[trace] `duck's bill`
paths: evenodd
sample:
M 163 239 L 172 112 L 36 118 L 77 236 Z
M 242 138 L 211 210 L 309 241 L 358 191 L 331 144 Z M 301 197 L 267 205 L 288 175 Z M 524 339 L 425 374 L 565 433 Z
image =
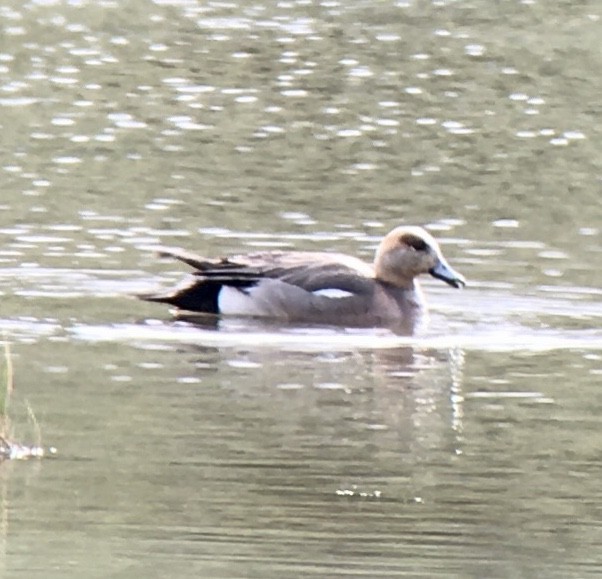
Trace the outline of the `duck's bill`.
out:
M 429 272 L 432 276 L 443 281 L 456 288 L 464 287 L 466 284 L 465 278 L 460 274 L 451 268 L 448 264 L 441 260 L 436 266 L 432 268 Z

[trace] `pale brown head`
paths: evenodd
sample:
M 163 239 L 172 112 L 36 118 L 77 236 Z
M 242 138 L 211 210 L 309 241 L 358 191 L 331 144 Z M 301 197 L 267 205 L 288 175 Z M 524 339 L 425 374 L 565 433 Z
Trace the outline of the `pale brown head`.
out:
M 414 283 L 414 278 L 423 273 L 428 273 L 454 287 L 459 288 L 466 285 L 464 277 L 452 269 L 443 256 L 436 240 L 423 228 L 415 226 L 399 226 L 386 235 L 377 249 L 374 262 L 376 278 L 400 288 L 411 289 Z

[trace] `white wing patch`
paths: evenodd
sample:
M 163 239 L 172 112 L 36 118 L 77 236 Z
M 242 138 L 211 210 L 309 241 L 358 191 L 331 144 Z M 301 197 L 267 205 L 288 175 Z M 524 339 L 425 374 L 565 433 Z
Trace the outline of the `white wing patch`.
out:
M 324 289 L 317 290 L 311 293 L 316 296 L 321 296 L 331 298 L 343 298 L 353 296 L 354 294 L 350 292 L 336 288 L 326 288 Z
M 252 295 L 255 288 L 251 288 L 248 293 L 240 290 L 235 287 L 223 286 L 218 295 L 218 308 L 219 312 L 226 315 L 241 316 L 254 316 L 261 315 L 261 312 L 256 305 Z

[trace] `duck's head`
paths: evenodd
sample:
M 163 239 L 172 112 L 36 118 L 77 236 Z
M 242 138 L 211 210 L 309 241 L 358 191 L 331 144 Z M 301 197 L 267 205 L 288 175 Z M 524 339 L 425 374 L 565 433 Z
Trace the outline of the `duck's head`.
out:
M 386 235 L 380 244 L 376 252 L 374 263 L 376 278 L 397 287 L 409 289 L 413 287 L 413 279 L 421 274 L 428 273 L 456 288 L 462 287 L 466 285 L 464 277 L 450 267 L 443 255 L 436 240 L 423 228 L 415 226 L 399 226 Z

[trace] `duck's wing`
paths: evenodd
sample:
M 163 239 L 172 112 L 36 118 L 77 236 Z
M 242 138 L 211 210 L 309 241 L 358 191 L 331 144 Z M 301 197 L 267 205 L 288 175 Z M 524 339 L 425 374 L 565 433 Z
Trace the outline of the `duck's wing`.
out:
M 372 267 L 359 259 L 342 254 L 331 254 L 316 252 L 288 252 L 274 251 L 260 252 L 217 259 L 208 259 L 178 248 L 161 247 L 159 255 L 173 257 L 196 269 L 184 284 L 163 293 L 147 294 L 139 296 L 143 299 L 168 303 L 187 310 L 214 313 L 220 313 L 219 300 L 223 288 L 234 288 L 250 296 L 252 289 L 261 285 L 261 292 L 270 287 L 269 280 L 273 280 L 274 293 L 278 290 L 279 302 L 287 297 L 286 286 L 292 286 L 288 293 L 295 302 L 311 300 L 314 305 L 325 306 L 324 300 L 338 300 L 361 296 L 370 296 L 374 290 L 374 273 Z M 306 300 L 300 300 L 305 293 Z
M 217 268 L 198 271 L 201 276 L 210 276 L 227 270 L 229 274 L 274 279 L 293 285 L 310 292 L 329 289 L 337 289 L 350 292 L 360 292 L 374 280 L 373 268 L 358 258 L 337 253 L 266 251 L 235 256 L 222 260 Z

